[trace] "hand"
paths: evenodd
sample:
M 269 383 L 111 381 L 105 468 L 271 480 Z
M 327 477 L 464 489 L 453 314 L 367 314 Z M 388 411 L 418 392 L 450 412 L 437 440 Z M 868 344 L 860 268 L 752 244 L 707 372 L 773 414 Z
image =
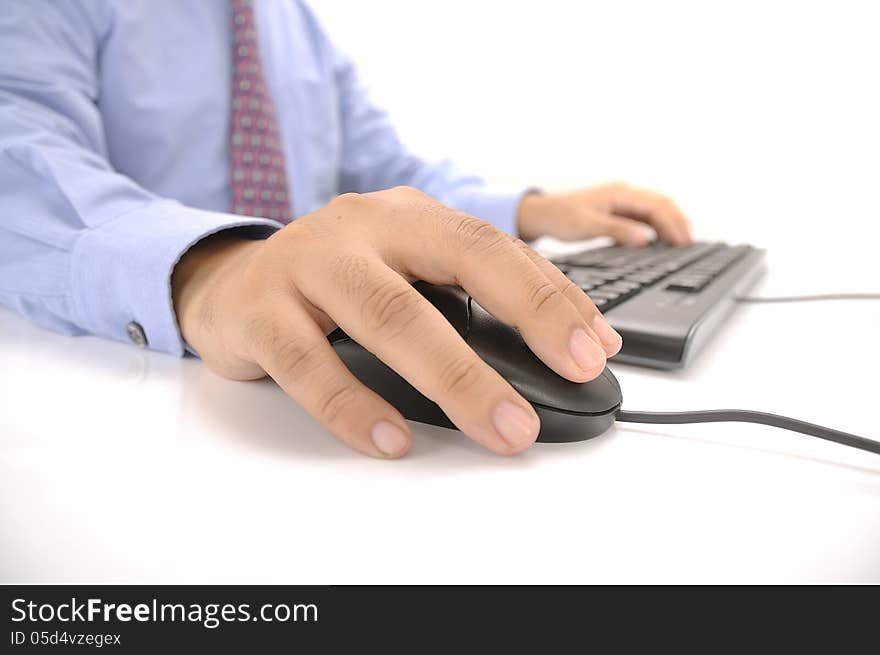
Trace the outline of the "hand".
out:
M 182 335 L 210 368 L 226 377 L 252 380 L 269 374 L 285 391 L 345 444 L 375 457 L 400 457 L 411 447 L 410 427 L 397 410 L 358 381 L 344 366 L 325 337 L 337 325 L 438 404 L 464 433 L 496 453 L 512 454 L 531 446 L 539 432 L 539 420 L 529 403 L 468 347 L 450 323 L 409 284 L 416 279 L 435 284 L 459 284 L 497 318 L 518 328 L 529 347 L 553 370 L 572 381 L 588 381 L 601 373 L 607 357 L 617 352 L 622 342 L 587 297 L 553 266 L 524 245 L 483 221 L 449 209 L 416 190 L 404 187 L 365 195 L 346 194 L 259 242 L 221 235 L 204 240 L 185 254 L 175 269 L 171 286 Z
M 613 183 L 572 192 L 544 194 L 535 193 L 526 195 L 520 203 L 517 219 L 518 230 L 523 239 L 533 239 L 546 234 L 566 241 L 608 235 L 620 244 L 634 246 L 645 245 L 648 241 L 645 224 L 654 229 L 660 239 L 673 245 L 688 245 L 691 241 L 689 221 L 672 200 L 656 192 L 631 187 L 623 183 Z

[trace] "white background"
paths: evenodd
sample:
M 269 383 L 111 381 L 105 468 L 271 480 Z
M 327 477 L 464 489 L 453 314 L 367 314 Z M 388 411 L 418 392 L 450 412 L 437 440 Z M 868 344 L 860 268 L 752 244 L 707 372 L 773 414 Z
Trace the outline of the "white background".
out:
M 218 378 L 193 359 L 181 360 L 91 338 L 70 339 L 43 331 L 2 309 L 0 323 L 0 581 L 217 582 L 733 582 L 880 581 L 880 458 L 761 426 L 623 426 L 587 443 L 537 446 L 518 458 L 493 457 L 454 432 L 416 425 L 413 452 L 399 463 L 367 460 L 336 443 L 269 382 L 237 383 Z M 316 7 L 339 44 L 356 58 L 377 102 L 389 108 L 408 144 L 430 158 L 448 156 L 497 184 L 560 188 L 613 179 L 658 187 L 674 195 L 692 217 L 698 237 L 748 241 L 769 249 L 769 272 L 760 293 L 878 289 L 878 187 L 878 23 L 870 2 L 541 2 L 325 0 Z M 676 409 L 730 406 L 776 411 L 878 438 L 880 302 L 742 307 L 691 368 L 668 374 L 612 364 L 630 409 Z
M 771 248 L 818 243 L 841 247 L 880 235 L 880 44 L 877 2 L 748 0 L 729 2 L 617 0 L 542 0 L 538 2 L 474 0 L 417 1 L 401 0 L 324 0 L 312 3 L 337 43 L 356 60 L 375 100 L 390 111 L 407 144 L 430 158 L 449 158 L 499 184 L 564 188 L 615 179 L 656 187 L 673 195 L 690 214 L 701 236 L 758 242 Z

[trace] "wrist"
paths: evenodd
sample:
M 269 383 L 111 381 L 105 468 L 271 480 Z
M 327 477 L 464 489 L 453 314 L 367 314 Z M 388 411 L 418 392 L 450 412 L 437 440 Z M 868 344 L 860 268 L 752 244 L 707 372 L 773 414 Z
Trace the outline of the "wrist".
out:
M 180 259 L 173 271 L 171 282 L 173 304 L 181 334 L 184 340 L 200 352 L 199 345 L 206 323 L 214 314 L 213 306 L 217 299 L 217 292 L 224 280 L 235 279 L 236 272 L 262 244 L 261 240 L 245 239 L 221 232 L 203 239 L 188 250 Z

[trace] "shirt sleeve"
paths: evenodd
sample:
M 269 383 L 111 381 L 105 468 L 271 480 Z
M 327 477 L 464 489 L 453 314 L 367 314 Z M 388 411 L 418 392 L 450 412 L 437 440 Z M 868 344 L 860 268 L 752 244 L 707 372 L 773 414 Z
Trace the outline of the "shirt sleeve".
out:
M 413 186 L 452 207 L 489 221 L 510 234 L 516 234 L 516 214 L 522 196 L 535 189 L 518 189 L 506 190 L 489 188 L 481 178 L 462 172 L 448 161 L 434 162 L 424 161 L 406 148 L 399 137 L 386 112 L 372 103 L 351 59 L 334 47 L 316 21 L 314 26 L 331 57 L 340 105 L 340 117 L 342 128 L 342 165 L 340 175 L 340 191 L 366 192 L 402 185 Z
M 13 308 L 40 325 L 70 335 L 92 334 L 118 340 L 128 340 L 127 324 L 138 322 L 151 348 L 179 355 L 185 351 L 173 310 L 170 279 L 175 264 L 192 244 L 217 231 L 236 228 L 252 239 L 266 236 L 280 226 L 272 221 L 199 210 L 153 194 L 113 169 L 108 157 L 99 107 L 98 55 L 100 40 L 96 13 L 102 5 L 91 2 L 92 13 L 74 3 L 10 2 L 0 11 L 0 303 Z

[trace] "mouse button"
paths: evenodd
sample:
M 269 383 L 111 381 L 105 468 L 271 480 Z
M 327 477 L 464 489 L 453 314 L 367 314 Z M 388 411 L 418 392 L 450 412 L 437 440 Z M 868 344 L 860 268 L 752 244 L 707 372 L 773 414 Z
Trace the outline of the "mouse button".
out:
M 469 325 L 466 341 L 482 359 L 496 370 L 525 398 L 533 403 L 566 412 L 585 414 L 600 414 L 612 411 L 620 405 L 620 390 L 613 375 L 606 369 L 600 376 L 589 382 L 583 383 L 572 382 L 560 376 L 542 362 L 529 348 L 516 330 L 497 320 L 472 299 Z
M 350 338 L 346 338 L 333 344 L 335 351 L 347 368 L 365 385 L 377 393 L 394 406 L 408 419 L 450 428 L 454 426 L 438 405 L 425 397 L 387 365 Z
M 601 376 L 607 380 L 610 385 L 617 391 L 618 395 L 622 394 L 620 384 L 616 377 L 610 369 L 607 366 L 602 372 Z
M 435 306 L 462 336 L 466 334 L 468 327 L 468 294 L 458 286 L 439 286 L 431 285 L 425 282 L 416 282 L 413 286 L 424 297 Z
M 588 383 L 594 385 L 598 398 L 599 404 L 607 405 L 609 409 L 618 409 L 622 403 L 622 391 L 619 382 L 607 365 L 598 378 Z

